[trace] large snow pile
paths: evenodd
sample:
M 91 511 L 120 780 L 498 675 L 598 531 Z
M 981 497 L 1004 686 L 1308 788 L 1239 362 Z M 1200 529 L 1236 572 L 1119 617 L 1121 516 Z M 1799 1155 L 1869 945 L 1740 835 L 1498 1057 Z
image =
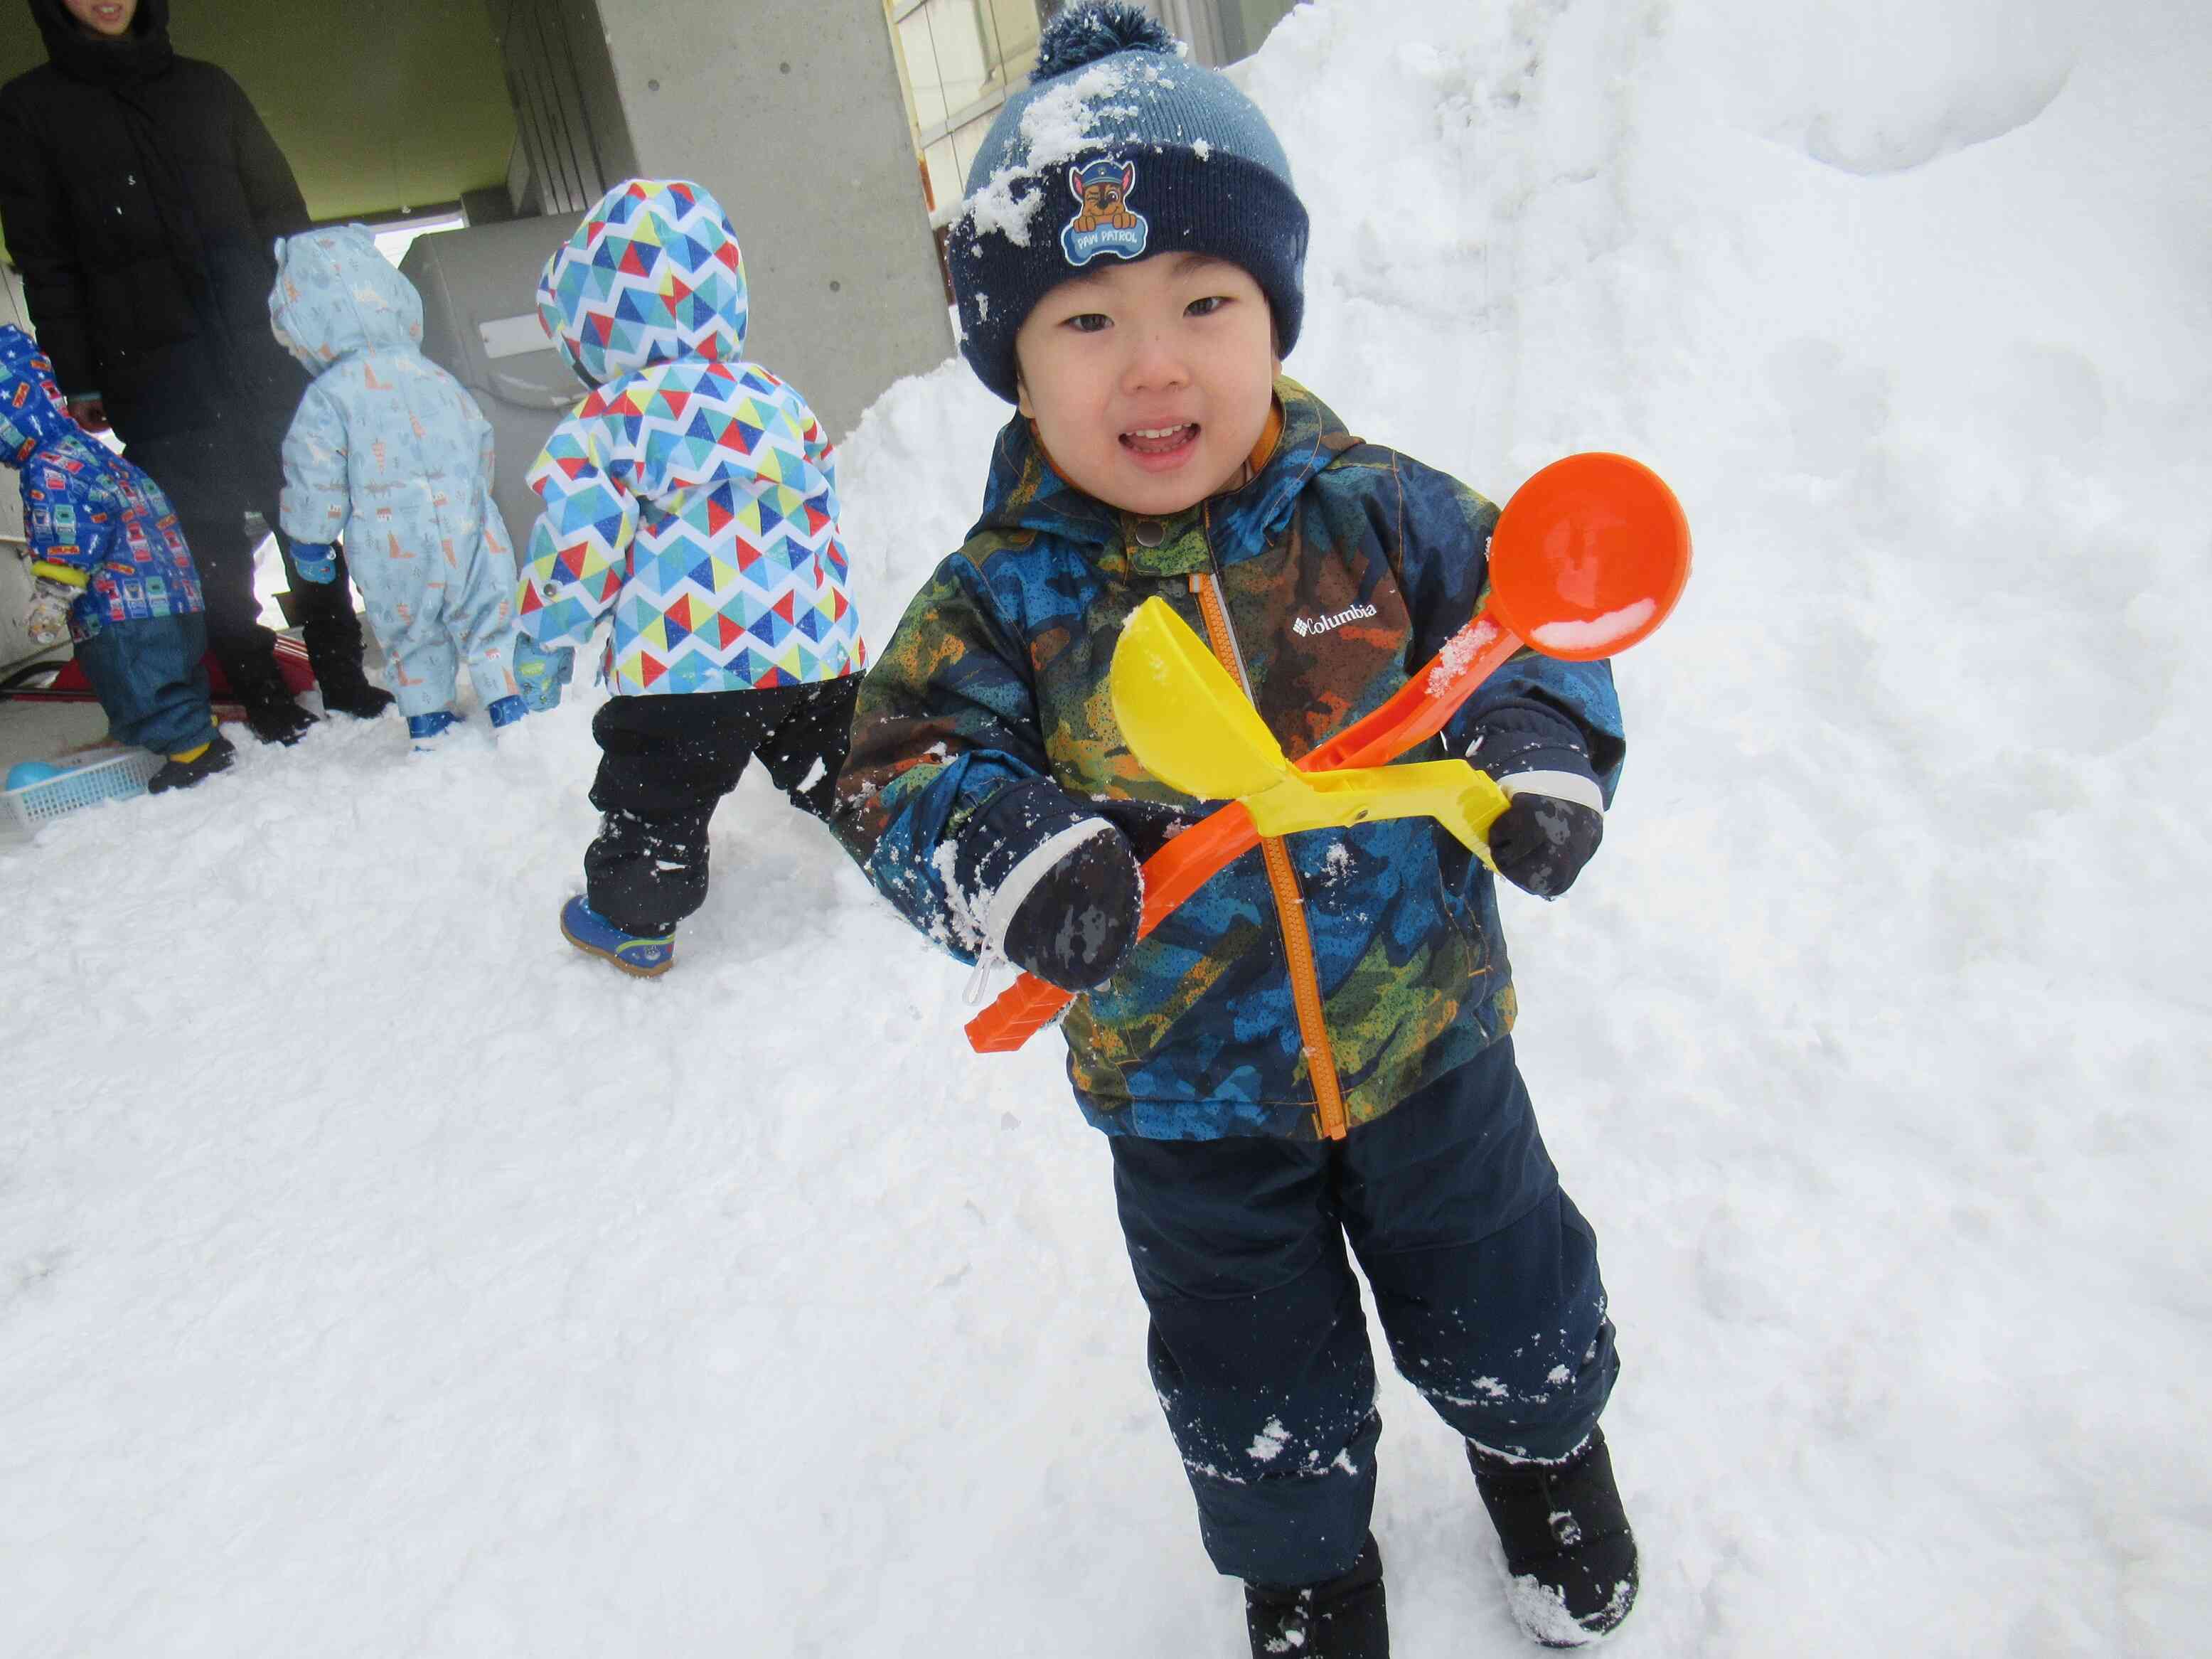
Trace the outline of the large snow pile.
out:
M 1316 223 L 1308 334 L 1290 366 L 1353 425 L 1500 494 L 1561 452 L 1626 449 L 1674 482 L 1698 533 L 1698 569 L 1678 617 L 1619 667 L 1634 747 L 1604 852 L 1565 903 L 1508 901 L 1523 1005 L 1521 1054 L 1568 1186 L 1598 1226 L 1627 1366 L 1608 1421 L 1647 1575 L 1622 1655 L 2178 1655 L 2198 1650 L 2212 1553 L 2206 1114 L 2212 981 L 2202 965 L 2212 436 L 2212 15 L 2152 0 L 1334 1 L 1299 9 L 1242 74 L 1282 130 Z M 27 1655 L 1237 1655 L 1236 1594 L 1210 1573 L 1141 1364 L 1142 1318 L 1112 1218 L 1105 1152 L 1068 1105 L 1052 1044 L 987 1060 L 960 1043 L 962 971 L 901 929 L 817 828 L 750 781 L 718 820 L 717 885 L 668 981 L 637 986 L 569 954 L 551 928 L 589 830 L 587 706 L 477 748 L 409 761 L 395 725 L 325 730 L 198 793 L 85 814 L 0 864 L 10 1036 L 0 1170 L 0 1650 Z M 846 447 L 849 532 L 873 638 L 970 520 L 1000 407 L 957 365 L 894 388 Z M 1518 1655 L 1480 1511 L 1447 1432 L 1391 1377 L 1379 1517 L 1401 1656 Z

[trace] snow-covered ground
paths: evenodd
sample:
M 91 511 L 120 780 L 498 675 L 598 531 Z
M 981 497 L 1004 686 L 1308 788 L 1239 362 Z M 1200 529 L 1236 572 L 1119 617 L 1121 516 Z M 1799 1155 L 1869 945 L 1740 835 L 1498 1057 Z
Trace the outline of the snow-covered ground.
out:
M 1626 1364 L 1608 1421 L 1647 1575 L 1622 1656 L 2179 1656 L 2208 1651 L 2212 1322 L 2204 734 L 2211 721 L 2212 14 L 2185 0 L 1327 0 L 1294 13 L 1243 75 L 1284 132 L 1316 223 L 1308 334 L 1290 364 L 1351 422 L 1498 494 L 1566 450 L 1626 449 L 1674 482 L 1698 534 L 1698 574 L 1674 621 L 1619 665 L 1634 748 L 1603 853 L 1565 903 L 1511 901 L 1525 1066 L 1568 1184 L 1599 1229 Z M 633 985 L 568 951 L 551 925 L 592 826 L 587 697 L 487 747 L 410 761 L 396 726 L 328 728 L 200 792 L 81 815 L 0 864 L 9 1042 L 0 1115 L 0 1652 L 11 1656 L 1233 1656 L 1244 1650 L 1236 1589 L 1210 1573 L 1149 1384 L 1101 1146 L 1067 1103 L 1053 1047 L 979 1060 L 960 1041 L 962 971 L 902 928 L 815 827 L 750 781 L 718 819 L 718 884 L 669 981 Z M 956 365 L 892 389 L 846 447 L 849 533 L 873 637 L 970 520 L 998 407 Z M 1449 1435 L 1390 1377 L 1379 1519 L 1401 1659 L 1522 1655 Z

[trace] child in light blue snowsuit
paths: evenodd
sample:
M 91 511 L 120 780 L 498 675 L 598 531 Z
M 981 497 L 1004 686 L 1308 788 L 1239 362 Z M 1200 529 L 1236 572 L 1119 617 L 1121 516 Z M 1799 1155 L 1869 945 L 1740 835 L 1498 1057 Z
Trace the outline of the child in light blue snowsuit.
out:
M 392 665 L 397 701 L 417 743 L 436 737 L 459 718 L 452 708 L 459 666 L 464 663 L 495 729 L 522 717 L 526 695 L 517 673 L 513 546 L 491 494 L 494 461 L 492 430 L 466 390 L 421 353 L 421 298 L 359 225 L 307 232 L 280 241 L 270 309 L 276 337 L 315 375 L 283 444 L 283 530 L 295 540 L 295 562 L 308 580 L 331 579 L 330 546 L 343 536 L 349 563 Z M 559 684 L 545 678 L 532 686 L 529 702 L 547 708 L 558 700 Z

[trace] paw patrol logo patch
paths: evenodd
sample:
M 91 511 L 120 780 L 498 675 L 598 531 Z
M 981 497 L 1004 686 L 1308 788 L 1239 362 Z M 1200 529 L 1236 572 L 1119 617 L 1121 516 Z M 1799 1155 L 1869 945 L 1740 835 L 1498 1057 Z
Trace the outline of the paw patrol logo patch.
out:
M 1102 159 L 1068 172 L 1068 185 L 1081 206 L 1078 213 L 1062 229 L 1060 239 L 1066 262 L 1081 268 L 1097 257 L 1109 253 L 1131 261 L 1141 257 L 1147 245 L 1149 228 L 1146 217 L 1132 210 L 1127 204 L 1138 183 L 1136 164 Z

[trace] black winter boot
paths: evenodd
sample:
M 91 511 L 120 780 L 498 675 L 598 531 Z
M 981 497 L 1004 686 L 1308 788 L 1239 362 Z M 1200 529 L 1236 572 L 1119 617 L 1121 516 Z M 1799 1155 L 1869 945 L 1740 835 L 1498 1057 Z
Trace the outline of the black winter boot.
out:
M 213 647 L 234 698 L 242 706 L 249 726 L 260 743 L 289 744 L 296 743 L 316 721 L 315 717 L 294 702 L 276 665 L 265 634 L 258 641 L 217 641 Z
M 345 668 L 335 668 L 327 673 L 319 672 L 317 678 L 325 709 L 362 720 L 374 720 L 393 706 L 393 695 L 368 681 L 358 665 Z
M 1468 1443 L 1468 1461 L 1504 1548 L 1510 1609 L 1525 1634 L 1547 1647 L 1575 1647 L 1595 1642 L 1617 1628 L 1633 1606 L 1638 1586 L 1638 1554 L 1617 1489 L 1601 1429 L 1594 1429 L 1583 1447 L 1564 1462 L 1553 1464 L 1512 1460 Z
M 261 743 L 289 745 L 296 743 L 317 720 L 314 715 L 300 706 L 280 690 L 258 689 L 244 698 L 243 706 L 248 725 Z
M 374 720 L 394 704 L 392 695 L 366 679 L 362 661 L 363 647 L 358 621 L 352 616 L 349 599 L 333 605 L 330 592 L 320 590 L 316 596 L 319 609 L 302 635 L 310 666 L 327 710 L 364 720 Z
M 1382 1563 L 1376 1542 L 1370 1534 L 1354 1566 L 1341 1577 L 1316 1586 L 1280 1591 L 1246 1585 L 1247 1620 L 1252 1659 L 1388 1659 L 1389 1642 Z
M 171 756 L 149 781 L 147 787 L 149 794 L 192 787 L 207 777 L 228 769 L 233 763 L 236 750 L 229 740 L 218 732 L 212 734 L 208 743 L 189 759 Z

